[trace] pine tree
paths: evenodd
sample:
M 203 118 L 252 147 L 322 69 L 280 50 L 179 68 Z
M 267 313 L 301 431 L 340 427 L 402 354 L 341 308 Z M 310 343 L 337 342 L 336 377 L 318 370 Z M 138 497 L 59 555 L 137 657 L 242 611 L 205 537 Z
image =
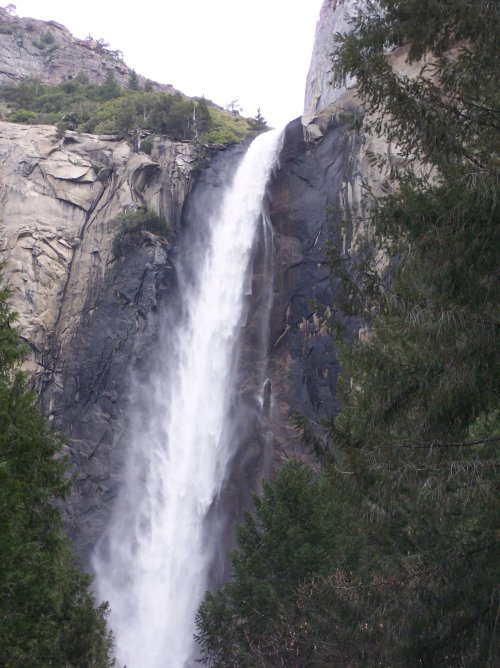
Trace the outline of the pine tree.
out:
M 212 124 L 212 120 L 210 114 L 207 103 L 204 97 L 196 99 L 196 107 L 195 111 L 196 125 L 196 133 L 201 136 L 203 133 L 208 132 Z
M 351 274 L 349 291 L 372 329 L 369 339 L 341 346 L 342 379 L 340 389 L 343 408 L 331 427 L 332 455 L 356 476 L 363 491 L 363 506 L 376 519 L 365 527 L 374 553 L 381 564 L 364 572 L 363 587 L 351 595 L 330 586 L 330 599 L 342 598 L 357 621 L 352 627 L 351 645 L 368 648 L 387 665 L 490 666 L 499 661 L 495 629 L 499 603 L 495 594 L 498 583 L 498 447 L 500 440 L 498 381 L 500 365 L 497 347 L 499 304 L 497 278 L 500 219 L 498 174 L 500 96 L 495 74 L 500 64 L 500 49 L 495 34 L 500 26 L 499 3 L 485 2 L 480 11 L 466 0 L 416 1 L 383 0 L 369 5 L 354 19 L 355 32 L 342 38 L 335 59 L 338 76 L 355 75 L 366 110 L 365 128 L 397 143 L 407 160 L 407 168 L 394 175 L 386 197 L 373 202 L 368 221 L 371 231 L 363 258 L 335 253 L 334 268 Z M 423 61 L 418 75 L 411 77 L 394 71 L 386 55 L 391 46 L 406 48 L 409 62 Z M 383 248 L 390 261 L 387 273 L 378 271 L 372 248 Z M 372 633 L 360 638 L 359 627 L 372 631 L 374 620 L 386 631 L 375 643 Z
M 25 350 L 14 327 L 15 317 L 8 304 L 9 291 L 3 288 L 0 292 L 0 664 L 8 667 L 46 666 L 105 667 L 111 665 L 111 638 L 106 626 L 107 604 L 96 607 L 90 588 L 91 579 L 80 572 L 70 548 L 57 502 L 67 494 L 70 485 L 60 453 L 61 442 L 58 436 L 48 430 L 35 405 L 35 397 L 29 389 L 24 374 L 18 369 Z
M 119 97 L 121 93 L 120 88 L 112 71 L 108 70 L 106 73 L 106 77 L 104 82 L 99 88 L 99 98 L 104 101 L 113 99 Z
M 138 76 L 135 70 L 131 70 L 129 76 L 127 87 L 130 90 L 136 91 L 140 90 L 140 84 Z
M 348 527 L 353 511 L 342 512 L 342 488 L 335 485 L 334 479 L 327 471 L 318 475 L 298 460 L 290 460 L 270 483 L 265 483 L 262 497 L 256 497 L 254 514 L 247 513 L 236 533 L 237 547 L 232 555 L 233 574 L 231 581 L 215 594 L 207 593 L 197 616 L 198 637 L 206 664 L 226 667 L 264 665 L 314 666 L 316 651 L 310 641 L 300 642 L 296 630 L 302 619 L 301 611 L 295 606 L 296 589 L 303 582 L 328 573 L 339 564 L 348 568 L 356 562 L 360 540 Z M 350 532 L 349 541 L 344 543 L 346 531 Z
M 249 118 L 248 120 L 254 133 L 259 134 L 266 131 L 270 129 L 267 122 L 262 114 L 260 107 L 257 110 L 257 115 L 253 118 Z

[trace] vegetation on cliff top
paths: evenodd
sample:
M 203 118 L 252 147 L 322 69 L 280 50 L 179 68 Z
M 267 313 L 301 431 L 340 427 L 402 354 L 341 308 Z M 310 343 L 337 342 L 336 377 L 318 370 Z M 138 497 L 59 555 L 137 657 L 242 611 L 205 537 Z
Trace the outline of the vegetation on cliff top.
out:
M 26 351 L 14 327 L 15 317 L 8 305 L 9 290 L 2 288 L 0 292 L 0 665 L 12 668 L 47 666 L 61 666 L 105 668 L 113 664 L 111 656 L 111 637 L 107 628 L 107 604 L 97 607 L 90 589 L 91 579 L 79 570 L 63 526 L 61 513 L 57 504 L 69 491 L 70 485 L 61 451 L 61 439 L 49 430 L 35 406 L 35 396 L 28 388 L 25 375 L 18 369 Z
M 335 61 L 336 76 L 355 75 L 367 112 L 364 120 L 367 131 L 384 134 L 397 144 L 408 162 L 387 183 L 386 196 L 376 199 L 368 189 L 364 211 L 353 212 L 347 225 L 369 224 L 370 234 L 357 254 L 331 248 L 332 269 L 346 281 L 345 303 L 328 304 L 329 310 L 358 317 L 370 328 L 370 335 L 356 342 L 338 341 L 343 372 L 339 387 L 342 409 L 319 429 L 303 420 L 306 439 L 314 448 L 323 469 L 318 478 L 305 476 L 302 495 L 297 489 L 296 463 L 289 463 L 257 502 L 255 516 L 240 529 L 231 581 L 216 594 L 207 594 L 197 619 L 204 664 L 215 666 L 364 666 L 479 668 L 499 665 L 500 572 L 499 481 L 500 408 L 499 305 L 498 275 L 500 239 L 499 157 L 500 153 L 500 41 L 500 5 L 494 1 L 444 0 L 382 0 L 368 3 L 356 16 L 353 34 L 340 36 Z M 321 518 L 330 528 L 315 535 L 314 551 L 323 557 L 296 573 L 293 564 L 311 545 L 310 531 L 302 530 L 302 511 Z M 388 45 L 407 46 L 409 60 L 416 62 L 425 54 L 427 62 L 418 76 L 410 78 L 393 70 L 386 57 Z M 313 495 L 318 507 L 311 511 L 309 489 L 328 475 L 329 483 L 322 495 Z M 385 250 L 390 270 L 381 270 L 372 248 Z M 262 525 L 262 512 L 272 514 L 275 528 Z M 292 564 L 293 579 L 282 566 L 283 553 Z M 250 542 L 246 534 L 255 525 Z
M 141 91 L 137 76 L 132 73 L 127 87 L 120 87 L 110 71 L 103 85 L 90 83 L 84 75 L 77 75 L 74 79 L 55 85 L 42 84 L 39 79 L 27 79 L 16 85 L 6 84 L 0 87 L 0 111 L 4 120 L 29 124 L 56 124 L 61 135 L 67 130 L 100 134 L 118 134 L 134 136 L 144 132 L 166 136 L 172 139 L 197 141 L 209 144 L 223 144 L 239 142 L 266 129 L 267 125 L 259 111 L 255 119 L 248 118 L 224 110 L 203 98 L 186 98 L 179 93 L 171 94 L 152 90 L 147 83 Z

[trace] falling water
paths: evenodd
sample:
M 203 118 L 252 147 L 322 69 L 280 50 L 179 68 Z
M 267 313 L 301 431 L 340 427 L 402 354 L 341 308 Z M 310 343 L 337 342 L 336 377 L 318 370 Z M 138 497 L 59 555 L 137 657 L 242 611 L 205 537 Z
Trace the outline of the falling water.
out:
M 234 370 L 245 302 L 253 243 L 261 216 L 264 191 L 281 146 L 280 133 L 273 131 L 260 136 L 252 143 L 235 174 L 233 184 L 226 188 L 218 213 L 209 220 L 210 235 L 203 254 L 187 272 L 180 272 L 179 289 L 187 313 L 175 327 L 164 327 L 163 342 L 155 353 L 156 369 L 140 393 L 147 393 L 148 410 L 131 418 L 132 433 L 123 486 L 114 509 L 111 523 L 95 554 L 94 563 L 99 594 L 111 604 L 111 626 L 115 635 L 118 664 L 131 668 L 184 668 L 193 665 L 195 651 L 193 637 L 196 610 L 206 588 L 213 553 L 221 536 L 207 530 L 207 518 L 220 493 L 233 452 L 230 437 L 230 405 L 236 377 Z

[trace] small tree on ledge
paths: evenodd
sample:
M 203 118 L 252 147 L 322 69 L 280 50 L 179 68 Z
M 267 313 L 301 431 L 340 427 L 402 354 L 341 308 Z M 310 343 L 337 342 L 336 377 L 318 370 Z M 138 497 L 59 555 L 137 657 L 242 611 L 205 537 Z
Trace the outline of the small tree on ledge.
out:
M 254 133 L 259 134 L 266 131 L 270 129 L 268 124 L 261 112 L 260 106 L 256 114 L 255 118 L 249 118 L 248 120 L 251 126 Z

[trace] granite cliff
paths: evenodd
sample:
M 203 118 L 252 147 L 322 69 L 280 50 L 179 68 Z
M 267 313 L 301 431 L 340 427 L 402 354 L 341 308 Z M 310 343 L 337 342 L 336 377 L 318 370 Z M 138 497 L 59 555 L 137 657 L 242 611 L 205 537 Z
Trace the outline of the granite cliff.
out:
M 332 85 L 332 69 L 331 56 L 335 46 L 335 33 L 346 33 L 349 29 L 348 19 L 360 3 L 360 0 L 324 0 L 320 13 L 320 19 L 317 24 L 315 37 L 309 70 L 306 81 L 304 111 L 305 116 L 314 115 L 341 97 L 346 92 L 343 87 Z
M 132 70 L 124 63 L 121 53 L 110 49 L 102 39 L 94 39 L 90 36 L 83 40 L 75 38 L 64 26 L 54 21 L 47 22 L 30 18 L 19 17 L 0 6 L 0 83 L 16 83 L 27 77 L 35 77 L 46 83 L 55 84 L 75 78 L 79 74 L 85 75 L 92 83 L 104 83 L 108 71 L 112 72 L 118 84 L 126 85 Z M 172 86 L 153 83 L 154 88 L 175 92 Z M 139 76 L 139 82 L 143 84 L 146 78 Z
M 120 400 L 127 388 L 125 379 L 128 366 L 146 344 L 153 311 L 171 272 L 170 249 L 179 229 L 183 204 L 191 185 L 192 171 L 199 157 L 197 146 L 157 139 L 151 157 L 133 152 L 127 141 L 70 134 L 62 142 L 55 137 L 54 128 L 0 123 L 0 151 L 2 156 L 0 199 L 2 258 L 6 260 L 5 278 L 13 290 L 12 304 L 19 314 L 20 331 L 32 351 L 29 368 L 45 414 L 67 434 L 70 451 L 80 475 L 76 496 L 85 496 L 85 503 L 99 503 L 99 493 L 94 494 L 96 483 L 90 483 L 87 467 L 102 469 L 102 458 L 94 456 L 110 446 L 120 412 Z M 170 243 L 146 232 L 135 232 L 118 255 L 112 241 L 121 232 L 113 218 L 124 210 L 133 210 L 139 206 L 155 209 L 170 223 Z

